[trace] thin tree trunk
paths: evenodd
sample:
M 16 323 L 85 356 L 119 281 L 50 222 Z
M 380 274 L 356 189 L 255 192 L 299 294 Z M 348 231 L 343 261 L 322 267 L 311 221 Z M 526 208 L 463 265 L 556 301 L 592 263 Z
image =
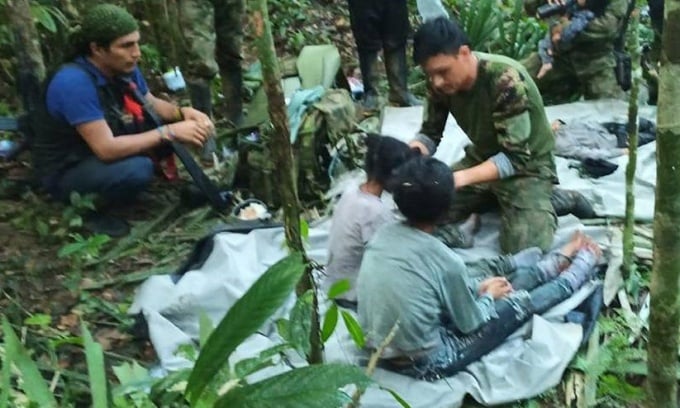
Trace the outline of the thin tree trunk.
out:
M 26 110 L 31 110 L 39 103 L 40 91 L 40 84 L 45 77 L 45 66 L 41 49 L 39 36 L 32 17 L 29 0 L 7 0 L 6 10 L 15 41 L 14 48 L 17 56 L 18 64 L 17 84 Z
M 623 235 L 623 269 L 624 277 L 629 277 L 634 267 L 634 238 L 635 210 L 634 181 L 635 177 L 637 160 L 638 130 L 638 98 L 641 81 L 640 66 L 639 37 L 639 14 L 638 10 L 634 10 L 630 18 L 627 39 L 627 48 L 632 60 L 632 82 L 629 100 L 628 119 L 627 127 L 629 155 L 626 170 L 626 188 L 625 224 Z
M 283 207 L 284 217 L 284 226 L 287 245 L 290 249 L 305 254 L 301 235 L 300 220 L 300 205 L 297 190 L 297 186 L 286 106 L 281 83 L 281 75 L 274 46 L 266 0 L 249 0 L 251 15 L 250 23 L 261 63 L 265 90 L 268 100 L 268 111 L 273 125 L 273 129 L 268 141 L 276 173 L 280 199 Z M 298 295 L 313 289 L 312 325 L 310 335 L 311 350 L 307 360 L 313 364 L 322 362 L 322 347 L 318 309 L 318 300 L 314 284 L 311 265 L 298 285 L 297 290 Z
M 677 385 L 676 374 L 678 359 L 678 337 L 680 322 L 679 296 L 680 284 L 680 124 L 678 118 L 680 107 L 680 46 L 678 46 L 678 33 L 680 33 L 680 0 L 666 0 L 659 81 L 659 91 L 657 121 L 657 176 L 654 227 L 654 261 L 651 285 L 650 329 L 648 347 L 648 372 L 649 406 L 657 408 L 677 408 Z

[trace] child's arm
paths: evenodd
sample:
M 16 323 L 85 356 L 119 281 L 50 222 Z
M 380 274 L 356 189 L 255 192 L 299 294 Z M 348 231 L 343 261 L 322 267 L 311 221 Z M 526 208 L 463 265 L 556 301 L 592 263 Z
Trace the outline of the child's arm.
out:
M 511 286 L 507 282 L 507 289 L 501 289 L 503 278 L 491 278 L 494 282 L 483 282 L 478 285 L 472 282 L 468 276 L 466 266 L 461 262 L 451 262 L 451 268 L 441 278 L 441 289 L 444 313 L 451 317 L 452 322 L 457 330 L 463 333 L 470 333 L 478 329 L 489 320 L 496 316 L 495 305 L 495 299 L 512 290 Z M 483 290 L 482 294 L 478 294 L 478 290 Z
M 541 60 L 542 64 L 552 64 L 553 62 L 552 50 L 553 46 L 551 40 L 549 32 L 545 38 L 541 39 L 538 44 L 538 54 Z

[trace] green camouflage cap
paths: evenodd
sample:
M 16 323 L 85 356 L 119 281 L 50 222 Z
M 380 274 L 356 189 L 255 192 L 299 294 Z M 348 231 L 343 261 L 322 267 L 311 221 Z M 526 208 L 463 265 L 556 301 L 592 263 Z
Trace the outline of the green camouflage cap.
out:
M 87 12 L 84 17 L 79 32 L 79 36 L 82 41 L 88 42 L 95 42 L 99 44 L 107 44 L 116 39 L 136 31 L 139 29 L 138 23 L 130 13 L 121 7 L 111 4 L 102 4 L 94 7 Z

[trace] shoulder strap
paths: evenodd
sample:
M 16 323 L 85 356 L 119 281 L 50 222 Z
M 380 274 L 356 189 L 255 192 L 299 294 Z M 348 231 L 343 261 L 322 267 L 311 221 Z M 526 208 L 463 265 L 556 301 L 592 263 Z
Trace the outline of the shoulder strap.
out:
M 171 146 L 174 152 L 179 158 L 200 190 L 205 194 L 212 207 L 216 210 L 221 212 L 227 208 L 229 201 L 224 193 L 223 195 L 211 180 L 210 180 L 193 158 L 188 150 L 180 142 L 172 141 Z M 143 108 L 145 112 L 157 126 L 163 126 L 164 122 L 153 109 L 134 83 L 128 78 L 120 78 L 129 88 L 133 96 Z
M 635 0 L 629 0 L 627 9 L 625 14 L 620 28 L 616 38 L 614 42 L 614 50 L 623 52 L 625 48 L 625 36 L 630 18 L 631 15 L 635 7 Z

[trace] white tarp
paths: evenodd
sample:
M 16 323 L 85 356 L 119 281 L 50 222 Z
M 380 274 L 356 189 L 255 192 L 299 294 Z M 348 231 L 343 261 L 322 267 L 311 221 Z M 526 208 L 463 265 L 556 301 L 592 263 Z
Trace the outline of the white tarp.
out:
M 454 377 L 430 383 L 377 369 L 374 377 L 378 383 L 397 392 L 413 407 L 459 407 L 467 393 L 483 404 L 496 404 L 532 397 L 558 384 L 566 367 L 576 352 L 582 337 L 581 326 L 563 322 L 563 316 L 589 295 L 598 283 L 591 283 L 543 316 L 537 316 L 495 350 Z M 188 362 L 175 354 L 178 345 L 197 339 L 199 315 L 204 311 L 216 324 L 231 306 L 265 270 L 284 255 L 282 228 L 255 230 L 248 234 L 220 233 L 214 237 L 214 250 L 200 269 L 187 272 L 175 283 L 168 275 L 152 277 L 142 284 L 129 313 L 143 313 L 148 323 L 151 340 L 159 357 L 161 368 L 171 370 L 187 366 Z M 596 202 L 598 214 L 622 216 L 624 187 L 620 177 L 624 170 L 626 157 L 622 157 L 617 172 L 598 180 L 583 180 L 569 168 L 566 160 L 558 159 L 558 171 L 561 183 L 567 188 L 578 188 Z M 580 103 L 548 108 L 549 117 L 571 119 L 588 116 L 602 121 L 625 118 L 625 104 L 600 102 L 594 103 Z M 605 247 L 614 264 L 620 256 L 620 239 L 615 230 L 600 226 L 583 227 L 575 217 L 567 216 L 560 219 L 560 226 L 554 242 L 555 248 L 565 242 L 576 228 L 583 229 Z M 653 143 L 642 148 L 638 164 L 639 177 L 636 186 L 642 196 L 638 195 L 638 218 L 649 219 L 653 208 L 654 168 Z M 408 141 L 419 127 L 422 107 L 410 108 L 388 108 L 383 115 L 383 132 Z M 473 249 L 457 250 L 466 261 L 499 254 L 498 239 L 498 215 L 485 214 Z M 326 345 L 325 356 L 328 361 L 357 362 L 361 354 L 355 348 L 341 323 Z M 468 140 L 452 119 L 447 125 L 444 139 L 435 156 L 450 164 L 462 156 L 462 147 Z M 268 324 L 241 346 L 233 359 L 251 356 L 279 340 L 272 325 Z M 325 262 L 329 221 L 325 220 L 310 228 L 309 255 L 318 262 Z M 397 404 L 388 393 L 371 388 L 361 401 L 364 407 L 393 407 Z M 287 368 L 279 366 L 266 374 L 270 375 Z

